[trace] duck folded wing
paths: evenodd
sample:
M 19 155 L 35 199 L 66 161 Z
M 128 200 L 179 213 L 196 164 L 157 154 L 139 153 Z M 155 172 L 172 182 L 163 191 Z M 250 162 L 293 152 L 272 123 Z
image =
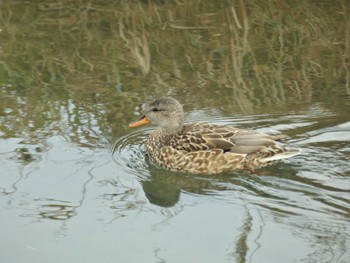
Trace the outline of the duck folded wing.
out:
M 212 138 L 204 136 L 203 137 L 206 141 L 207 145 L 211 148 L 216 148 L 221 149 L 225 151 L 229 151 L 236 146 L 235 143 L 234 143 L 227 139 L 223 138 Z
M 229 152 L 241 154 L 248 154 L 256 152 L 261 150 L 270 145 L 274 145 L 276 143 L 270 139 L 264 138 L 265 136 L 260 137 L 262 138 L 257 138 L 257 136 L 241 137 L 237 137 L 223 138 L 225 137 L 217 138 L 206 135 L 201 135 L 206 142 L 210 148 L 216 148 L 224 150 L 225 152 Z
M 249 154 L 260 151 L 267 147 L 268 146 L 273 145 L 276 143 L 272 140 L 263 138 L 251 140 L 244 138 L 246 139 L 236 139 L 235 142 L 236 146 L 235 147 L 231 149 L 231 152 L 243 154 Z
M 254 131 L 245 130 L 237 129 L 229 129 L 223 130 L 222 127 L 217 129 L 213 128 L 215 129 L 207 130 L 196 136 L 200 137 L 205 140 L 206 144 L 211 148 L 217 148 L 222 149 L 226 152 L 230 151 L 228 152 L 243 154 L 248 154 L 256 152 L 261 150 L 267 146 L 275 145 L 274 137 L 266 134 Z M 281 137 L 277 137 L 278 139 Z

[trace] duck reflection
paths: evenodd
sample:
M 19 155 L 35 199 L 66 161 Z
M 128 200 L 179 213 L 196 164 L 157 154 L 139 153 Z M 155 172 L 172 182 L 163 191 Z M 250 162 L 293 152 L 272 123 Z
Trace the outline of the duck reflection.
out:
M 182 191 L 195 194 L 207 194 L 213 190 L 224 190 L 227 188 L 222 186 L 217 185 L 210 179 L 214 179 L 204 176 L 200 176 L 188 175 L 163 169 L 154 165 L 154 164 L 149 161 L 148 157 L 146 157 L 146 163 L 147 163 L 149 172 L 151 176 L 147 179 L 142 181 L 142 186 L 145 194 L 150 203 L 158 206 L 165 207 L 172 207 L 180 200 L 180 196 Z

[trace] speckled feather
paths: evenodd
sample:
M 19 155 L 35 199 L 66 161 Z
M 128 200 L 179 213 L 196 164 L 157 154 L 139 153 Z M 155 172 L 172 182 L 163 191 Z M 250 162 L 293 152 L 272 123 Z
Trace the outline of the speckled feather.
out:
M 291 157 L 299 153 L 299 149 L 283 147 L 275 142 L 287 136 L 282 135 L 272 136 L 255 131 L 241 129 L 229 126 L 204 123 L 195 123 L 183 124 L 183 113 L 182 106 L 175 100 L 171 98 L 162 98 L 144 106 L 145 116 L 152 122 L 157 124 L 158 128 L 151 133 L 146 142 L 146 149 L 152 161 L 163 167 L 168 169 L 191 173 L 211 174 L 224 172 L 236 169 L 246 169 L 253 170 L 270 164 L 280 159 Z

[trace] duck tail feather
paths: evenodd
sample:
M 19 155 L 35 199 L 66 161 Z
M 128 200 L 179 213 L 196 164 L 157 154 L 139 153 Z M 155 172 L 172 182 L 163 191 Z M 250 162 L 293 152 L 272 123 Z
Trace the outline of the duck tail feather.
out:
M 292 157 L 301 153 L 301 149 L 295 148 L 291 148 L 287 147 L 283 149 L 287 150 L 282 153 L 279 153 L 272 156 L 266 157 L 261 159 L 260 161 L 264 163 L 278 160 Z

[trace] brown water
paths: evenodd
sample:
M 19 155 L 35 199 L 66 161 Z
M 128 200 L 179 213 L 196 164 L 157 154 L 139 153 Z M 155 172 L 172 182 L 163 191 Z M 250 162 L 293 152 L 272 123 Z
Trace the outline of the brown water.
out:
M 301 262 L 350 262 L 350 22 L 350 4 L 346 1 L 263 1 L 64 1 L 1 1 L 0 8 L 0 257 L 1 262 Z M 197 176 L 174 173 L 156 167 L 148 161 L 143 144 L 152 127 L 130 130 L 126 124 L 138 117 L 137 105 L 163 95 L 174 96 L 184 104 L 188 121 L 198 120 L 231 125 L 274 133 L 281 132 L 290 136 L 289 145 L 302 148 L 302 154 L 254 173 L 242 171 L 212 176 Z

